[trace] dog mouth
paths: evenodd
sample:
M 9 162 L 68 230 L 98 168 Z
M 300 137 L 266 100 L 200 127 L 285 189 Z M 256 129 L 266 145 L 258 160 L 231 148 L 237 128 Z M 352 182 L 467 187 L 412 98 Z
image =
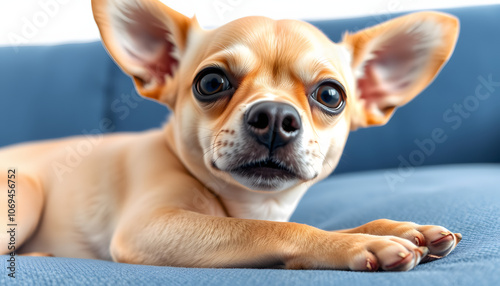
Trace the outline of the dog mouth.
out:
M 232 169 L 230 172 L 239 176 L 246 177 L 252 177 L 265 180 L 275 180 L 273 179 L 286 180 L 295 179 L 299 176 L 290 167 L 283 163 L 277 160 L 270 158 L 265 159 L 257 161 L 244 164 Z

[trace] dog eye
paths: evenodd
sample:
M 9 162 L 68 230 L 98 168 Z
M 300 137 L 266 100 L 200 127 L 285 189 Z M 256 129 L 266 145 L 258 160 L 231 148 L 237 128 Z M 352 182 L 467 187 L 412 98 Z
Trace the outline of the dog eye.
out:
M 342 87 L 337 84 L 333 82 L 328 82 L 322 84 L 313 92 L 312 97 L 320 104 L 325 107 L 329 111 L 335 112 L 340 112 L 345 103 L 345 93 Z
M 335 88 L 331 86 L 325 85 L 324 86 L 320 86 L 317 90 L 317 98 L 316 96 L 317 101 L 326 106 L 330 108 L 336 109 L 337 108 L 342 104 L 342 97 L 339 91 Z
M 230 83 L 226 76 L 220 72 L 214 71 L 210 71 L 207 73 L 205 73 L 199 77 L 199 79 L 196 84 L 198 93 L 203 96 L 209 96 L 217 94 L 230 88 Z

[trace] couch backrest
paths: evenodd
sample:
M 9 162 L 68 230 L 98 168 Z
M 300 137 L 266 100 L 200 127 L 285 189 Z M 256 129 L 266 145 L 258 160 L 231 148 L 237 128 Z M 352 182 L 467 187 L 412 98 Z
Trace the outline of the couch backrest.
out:
M 433 84 L 413 101 L 398 111 L 386 126 L 360 130 L 352 133 L 336 173 L 342 172 L 397 167 L 402 164 L 419 165 L 482 162 L 500 162 L 500 56 L 500 5 L 446 10 L 461 19 L 461 33 L 455 53 Z M 166 108 L 137 95 L 130 79 L 112 62 L 99 42 L 94 43 L 39 47 L 0 47 L 0 146 L 21 142 L 89 133 L 96 133 L 143 130 L 160 126 L 166 120 L 168 112 Z M 397 15 L 378 17 L 312 22 L 336 42 L 345 30 L 354 31 Z
M 138 96 L 130 79 L 115 65 L 99 42 L 92 43 L 37 47 L 20 47 L 16 49 L 9 47 L 0 47 L 0 129 L 3 133 L 0 137 L 0 146 L 27 141 L 63 137 L 73 135 L 81 135 L 87 132 L 97 132 L 138 131 L 161 126 L 166 119 L 167 108 Z

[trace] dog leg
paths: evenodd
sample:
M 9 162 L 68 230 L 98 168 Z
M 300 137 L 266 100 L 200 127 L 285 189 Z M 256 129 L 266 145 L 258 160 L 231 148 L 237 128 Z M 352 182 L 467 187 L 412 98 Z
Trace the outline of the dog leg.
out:
M 385 219 L 379 219 L 356 228 L 338 231 L 342 233 L 361 233 L 375 235 L 390 235 L 406 239 L 418 246 L 426 246 L 429 250 L 429 255 L 422 261 L 425 262 L 441 258 L 449 254 L 457 245 L 461 240 L 463 236 L 459 233 L 453 233 L 441 226 L 429 225 L 420 225 L 410 222 L 401 222 Z
M 427 253 L 427 248 L 416 246 L 405 239 L 394 237 L 375 236 L 363 234 L 349 234 L 324 231 L 310 226 L 295 223 L 231 218 L 210 216 L 186 210 L 158 209 L 147 214 L 128 216 L 120 222 L 111 243 L 111 254 L 115 261 L 126 263 L 190 267 L 264 267 L 282 263 L 288 269 L 348 269 L 362 271 L 374 271 L 378 269 L 401 271 L 413 269 Z
M 0 254 L 6 254 L 11 252 L 20 248 L 25 241 L 34 233 L 38 225 L 42 213 L 44 202 L 44 197 L 42 189 L 36 181 L 21 172 L 9 172 L 5 169 L 0 176 L 0 187 L 3 190 L 0 199 L 0 223 L 5 230 L 0 233 Z

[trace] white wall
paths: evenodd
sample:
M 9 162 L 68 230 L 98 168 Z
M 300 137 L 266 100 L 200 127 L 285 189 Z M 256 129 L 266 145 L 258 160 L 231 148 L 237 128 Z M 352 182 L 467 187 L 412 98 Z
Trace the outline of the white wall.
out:
M 370 0 L 161 0 L 166 4 L 184 14 L 190 16 L 195 14 L 203 27 L 212 27 L 220 25 L 234 19 L 250 15 L 261 15 L 277 19 L 282 18 L 307 19 L 321 19 L 342 18 L 365 15 L 387 14 L 412 10 L 490 4 L 500 4 L 500 0 L 384 0 L 380 1 Z M 91 14 L 90 0 L 3 0 L 0 4 L 0 45 L 31 45 L 89 41 L 98 39 L 98 32 Z

